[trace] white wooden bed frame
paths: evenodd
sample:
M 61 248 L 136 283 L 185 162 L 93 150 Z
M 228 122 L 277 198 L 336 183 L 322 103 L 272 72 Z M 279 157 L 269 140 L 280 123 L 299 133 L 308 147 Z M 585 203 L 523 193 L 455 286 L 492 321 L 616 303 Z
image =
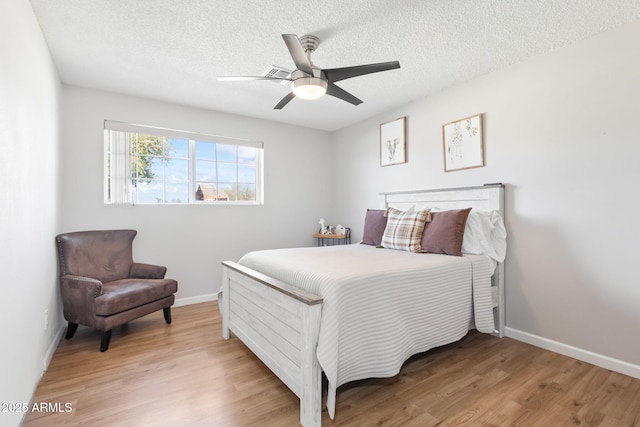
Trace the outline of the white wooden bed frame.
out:
M 322 298 L 304 291 L 231 261 L 226 261 L 222 263 L 223 274 L 222 279 L 223 337 L 229 340 L 231 331 L 248 347 L 300 398 L 300 422 L 305 427 L 321 425 L 322 394 L 321 369 L 316 356 L 316 351 L 321 318 Z M 385 207 L 404 209 L 414 206 L 420 207 L 425 206 L 442 209 L 456 209 L 470 207 L 482 210 L 497 210 L 504 217 L 504 184 L 491 184 L 486 186 L 431 190 L 381 193 Z M 504 303 L 504 263 L 500 263 L 496 268 L 492 281 L 495 328 L 493 335 L 500 337 L 504 335 L 505 316 Z

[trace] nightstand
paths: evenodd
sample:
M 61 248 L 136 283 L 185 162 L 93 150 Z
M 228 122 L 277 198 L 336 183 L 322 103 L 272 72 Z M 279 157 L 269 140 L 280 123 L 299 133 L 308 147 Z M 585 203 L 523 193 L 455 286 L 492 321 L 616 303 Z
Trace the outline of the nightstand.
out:
M 345 234 L 328 234 L 316 233 L 312 236 L 317 239 L 317 246 L 328 246 L 346 244 L 350 244 L 350 228 L 346 228 Z

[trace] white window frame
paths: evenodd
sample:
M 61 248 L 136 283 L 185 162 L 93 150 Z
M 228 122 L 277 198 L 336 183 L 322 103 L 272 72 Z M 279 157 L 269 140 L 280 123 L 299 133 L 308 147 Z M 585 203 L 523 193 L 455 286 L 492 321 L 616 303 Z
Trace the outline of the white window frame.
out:
M 135 204 L 132 198 L 131 188 L 133 179 L 131 169 L 131 150 L 128 138 L 122 138 L 112 137 L 111 132 L 122 132 L 185 139 L 189 140 L 188 202 L 180 203 L 165 202 L 159 203 L 138 203 L 146 205 L 170 205 L 174 204 L 183 205 L 262 205 L 264 201 L 264 180 L 263 171 L 264 145 L 262 141 L 258 141 L 193 132 L 108 120 L 104 120 L 104 204 Z M 222 200 L 196 200 L 197 183 L 196 178 L 196 154 L 195 141 L 207 142 L 256 148 L 256 200 Z M 111 181 L 111 190 L 109 186 L 109 177 Z

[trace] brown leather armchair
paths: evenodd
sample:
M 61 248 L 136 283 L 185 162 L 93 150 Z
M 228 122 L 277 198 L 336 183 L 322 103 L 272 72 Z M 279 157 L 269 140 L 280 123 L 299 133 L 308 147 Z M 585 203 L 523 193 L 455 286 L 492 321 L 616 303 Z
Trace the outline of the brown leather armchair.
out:
M 65 233 L 56 236 L 58 255 L 60 266 L 60 284 L 65 318 L 68 322 L 65 339 L 71 339 L 80 324 L 102 331 L 100 351 L 104 353 L 108 348 L 113 328 L 163 308 L 165 322 L 171 324 L 171 307 L 174 303 L 177 286 L 176 280 L 164 278 L 166 267 L 133 262 L 132 243 L 137 233 L 137 230 L 102 230 Z

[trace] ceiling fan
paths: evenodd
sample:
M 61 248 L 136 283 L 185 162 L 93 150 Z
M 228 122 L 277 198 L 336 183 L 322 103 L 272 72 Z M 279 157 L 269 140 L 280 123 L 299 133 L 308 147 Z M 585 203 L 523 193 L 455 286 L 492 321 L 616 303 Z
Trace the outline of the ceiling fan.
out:
M 336 85 L 336 82 L 354 77 L 393 69 L 400 68 L 399 62 L 395 61 L 355 66 L 329 69 L 321 69 L 311 63 L 310 54 L 317 49 L 320 42 L 318 37 L 311 35 L 305 35 L 300 38 L 293 34 L 281 34 L 297 68 L 285 77 L 259 76 L 233 76 L 217 77 L 218 81 L 232 81 L 265 80 L 277 82 L 290 81 L 292 90 L 273 108 L 280 110 L 295 97 L 306 99 L 317 99 L 326 94 L 333 96 L 355 105 L 359 105 L 363 101 Z

